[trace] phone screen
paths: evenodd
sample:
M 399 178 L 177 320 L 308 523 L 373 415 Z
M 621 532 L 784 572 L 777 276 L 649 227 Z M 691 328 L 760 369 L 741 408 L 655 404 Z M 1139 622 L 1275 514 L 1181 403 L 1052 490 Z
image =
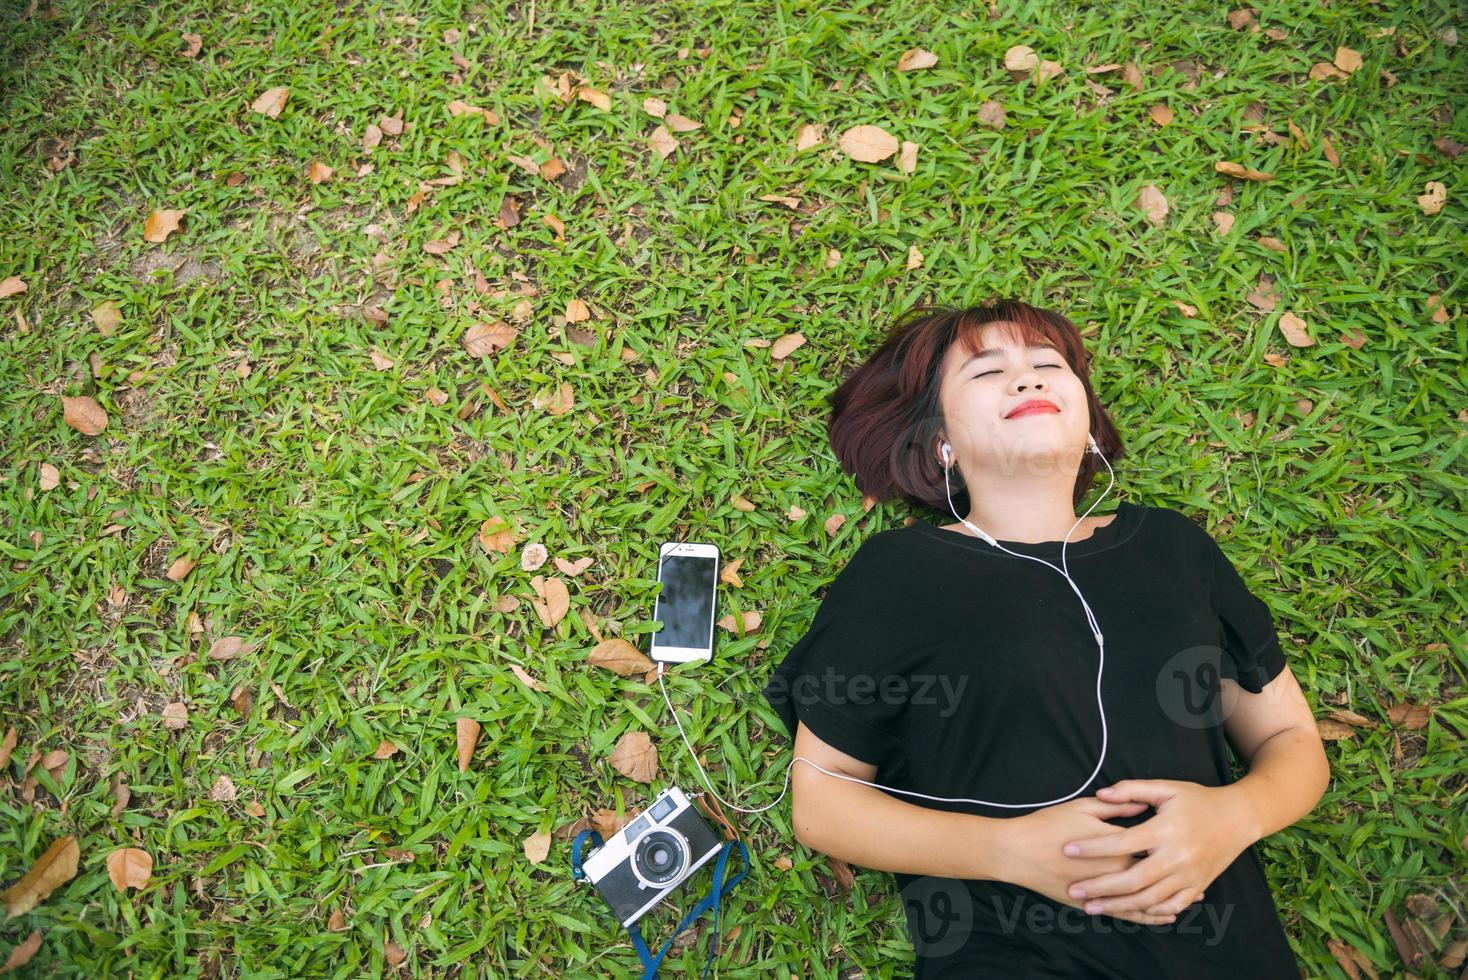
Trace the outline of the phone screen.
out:
M 657 599 L 653 618 L 664 624 L 653 636 L 652 645 L 654 653 L 663 648 L 688 648 L 707 651 L 711 644 L 718 559 L 712 556 L 667 555 L 662 559 L 659 579 L 663 584 Z

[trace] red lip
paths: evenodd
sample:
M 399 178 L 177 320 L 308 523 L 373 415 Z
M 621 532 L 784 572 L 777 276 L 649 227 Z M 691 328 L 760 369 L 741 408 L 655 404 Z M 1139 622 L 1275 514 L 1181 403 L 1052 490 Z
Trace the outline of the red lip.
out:
M 1035 412 L 1059 412 L 1059 408 L 1050 401 L 1039 399 L 1032 399 L 1024 402 L 1008 413 L 1004 418 L 1008 419 Z

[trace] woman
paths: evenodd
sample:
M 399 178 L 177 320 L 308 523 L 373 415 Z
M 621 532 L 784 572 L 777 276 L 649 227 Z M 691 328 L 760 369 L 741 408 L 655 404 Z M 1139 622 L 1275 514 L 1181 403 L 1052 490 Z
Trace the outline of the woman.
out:
M 794 737 L 793 821 L 796 838 L 809 847 L 865 867 L 896 872 L 916 956 L 916 977 L 1299 977 L 1254 842 L 1308 814 L 1328 784 L 1329 769 L 1310 709 L 1284 659 L 1271 616 L 1209 534 L 1181 511 L 1120 501 L 1113 513 L 1075 516 L 1096 472 L 1122 457 L 1121 440 L 1090 386 L 1088 358 L 1075 326 L 1064 317 L 1017 301 L 976 308 L 917 310 L 833 393 L 829 432 L 834 451 L 863 494 L 879 500 L 898 498 L 958 519 L 941 525 L 920 518 L 868 537 L 831 584 L 807 633 L 792 647 L 763 692 Z M 1233 777 L 1228 746 L 1249 771 Z

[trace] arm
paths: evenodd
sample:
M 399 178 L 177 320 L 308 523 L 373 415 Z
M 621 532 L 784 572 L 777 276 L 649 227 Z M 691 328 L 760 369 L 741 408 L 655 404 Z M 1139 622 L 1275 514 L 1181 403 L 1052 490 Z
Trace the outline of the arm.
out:
M 1247 776 L 1221 787 L 1171 780 L 1124 780 L 1096 794 L 1106 800 L 1146 800 L 1159 811 L 1149 820 L 1109 838 L 1074 841 L 1065 851 L 1087 857 L 1144 850 L 1150 855 L 1128 871 L 1074 881 L 1072 893 L 1103 914 L 1133 909 L 1177 913 L 1201 896 L 1208 885 L 1242 852 L 1257 840 L 1291 824 L 1309 812 L 1323 794 L 1329 780 L 1329 766 L 1310 708 L 1288 666 L 1254 695 L 1225 677 L 1222 690 L 1225 734 L 1249 769 Z
M 1003 820 L 929 808 L 902 801 L 878 789 L 831 776 L 798 760 L 791 775 L 793 827 L 796 839 L 805 846 L 859 866 L 884 871 L 952 878 L 998 879 L 997 863 Z M 825 743 L 800 722 L 794 742 L 794 755 L 808 758 L 824 768 L 871 782 L 876 780 L 876 766 L 861 761 Z
M 1294 823 L 1311 811 L 1329 786 L 1329 764 L 1311 709 L 1288 666 L 1257 694 L 1248 693 L 1232 681 L 1224 678 L 1222 691 L 1225 733 L 1239 756 L 1248 766 L 1248 774 L 1223 789 L 1235 801 L 1240 825 L 1246 829 L 1246 846 Z
M 1001 819 L 938 810 L 902 802 L 877 789 L 832 776 L 799 761 L 792 776 L 794 829 L 798 841 L 806 846 L 862 867 L 938 878 L 987 879 L 1013 883 L 1070 906 L 1080 904 L 1065 894 L 1066 883 L 1080 876 L 1120 871 L 1136 862 L 1131 855 L 1076 859 L 1060 856 L 1057 841 L 1078 835 L 1123 833 L 1103 821 L 1112 818 L 1137 815 L 1147 808 L 1143 803 L 1108 803 L 1090 797 L 1042 808 L 1024 816 Z M 874 782 L 876 767 L 843 753 L 817 737 L 802 723 L 797 723 L 795 752 L 828 770 Z M 1117 917 L 1148 925 L 1172 922 L 1170 916 L 1137 910 L 1116 912 Z

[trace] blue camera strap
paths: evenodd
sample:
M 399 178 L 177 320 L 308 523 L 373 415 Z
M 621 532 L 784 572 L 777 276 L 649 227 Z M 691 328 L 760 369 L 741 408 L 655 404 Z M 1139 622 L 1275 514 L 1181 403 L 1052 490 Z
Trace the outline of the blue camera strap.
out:
M 642 980 L 657 980 L 657 969 L 676 937 L 705 911 L 712 908 L 714 913 L 714 925 L 710 938 L 708 959 L 700 977 L 706 976 L 711 966 L 719 933 L 718 929 L 720 900 L 748 874 L 749 860 L 746 846 L 737 839 L 724 842 L 715 863 L 711 890 L 690 909 L 654 958 L 643 938 L 639 924 L 635 921 L 628 931 L 645 969 Z M 588 839 L 593 837 L 596 847 L 604 843 L 598 832 L 592 829 L 584 829 L 574 837 L 572 856 L 572 878 L 578 882 L 586 881 L 586 877 L 582 868 L 582 849 Z M 737 845 L 743 861 L 743 868 L 733 877 L 725 879 L 727 859 Z

